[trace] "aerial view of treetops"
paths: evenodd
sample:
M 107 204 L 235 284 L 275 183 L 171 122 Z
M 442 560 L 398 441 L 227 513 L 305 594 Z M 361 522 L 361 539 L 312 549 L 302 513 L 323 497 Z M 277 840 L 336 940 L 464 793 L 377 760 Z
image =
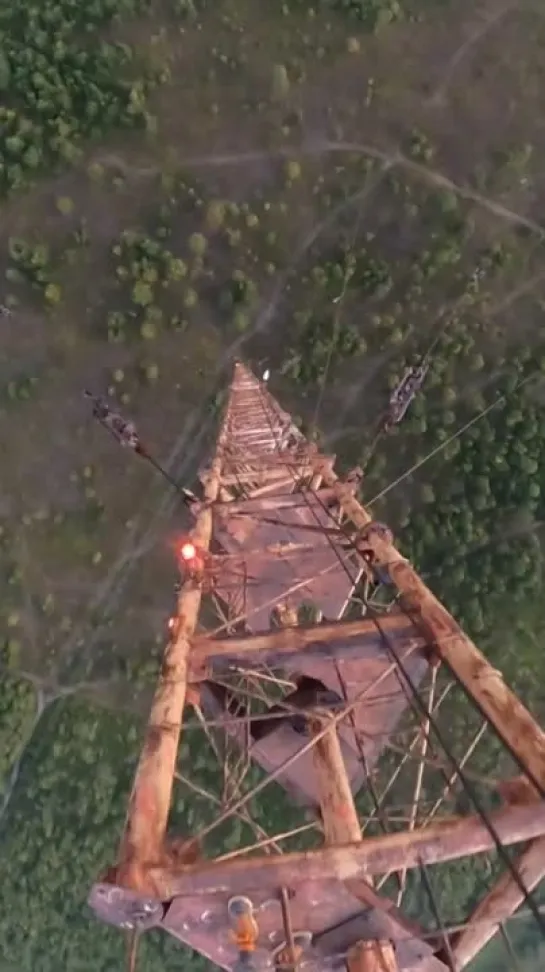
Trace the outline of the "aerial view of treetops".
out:
M 535 0 L 97 0 L 0 0 L 0 341 L 1 474 L 0 811 L 1 845 L 0 972 L 113 972 L 126 967 L 122 933 L 97 922 L 85 903 L 92 881 L 114 858 L 174 596 L 176 570 L 168 540 L 188 519 L 179 498 L 150 466 L 121 450 L 91 420 L 83 388 L 105 396 L 132 419 L 172 476 L 194 489 L 199 463 L 210 450 L 234 357 L 271 372 L 271 389 L 321 447 L 337 455 L 341 468 L 364 467 L 363 500 L 391 524 L 399 547 L 543 724 L 545 717 L 543 678 L 543 525 L 545 521 L 545 7 Z M 175 789 L 173 820 L 187 834 L 208 811 L 198 789 L 221 789 L 209 750 L 186 733 L 181 754 L 195 784 Z M 482 870 L 467 862 L 454 864 L 439 897 L 450 922 L 458 921 L 481 890 Z M 377 422 L 406 369 L 424 362 L 426 378 L 404 417 L 376 446 Z M 140 943 L 138 972 L 207 966 L 154 931 Z M 545 947 L 536 924 L 520 916 L 508 925 L 519 972 L 543 968 Z M 255 809 L 263 826 L 287 829 L 301 814 L 274 785 Z M 515 967 L 508 951 L 495 939 L 471 967 L 475 972 L 507 972 Z M 211 851 L 235 849 L 243 822 L 235 820 Z M 422 917 L 421 894 L 409 883 L 405 908 Z M 495 749 L 482 746 L 481 772 L 492 772 Z

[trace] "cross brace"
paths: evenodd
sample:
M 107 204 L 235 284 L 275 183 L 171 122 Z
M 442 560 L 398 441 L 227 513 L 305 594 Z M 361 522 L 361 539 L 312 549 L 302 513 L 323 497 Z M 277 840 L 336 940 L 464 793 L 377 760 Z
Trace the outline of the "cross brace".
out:
M 337 621 L 305 626 L 295 626 L 259 634 L 236 637 L 214 638 L 204 635 L 194 636 L 190 660 L 192 678 L 206 677 L 204 666 L 207 661 L 212 663 L 213 670 L 239 663 L 264 664 L 271 666 L 283 664 L 291 657 L 298 656 L 303 651 L 306 658 L 364 657 L 367 649 L 375 649 L 383 644 L 383 633 L 387 633 L 403 652 L 410 644 L 424 649 L 427 643 L 404 613 L 394 609 L 381 617 L 379 630 L 375 621 L 370 617 L 349 621 Z
M 294 887 L 312 880 L 337 880 L 343 882 L 353 879 L 420 867 L 422 863 L 434 864 L 491 851 L 496 845 L 489 829 L 477 815 L 434 822 L 419 830 L 368 837 L 363 842 L 271 857 L 243 857 L 216 863 L 203 864 L 181 870 L 151 867 L 148 872 L 153 885 L 159 889 L 164 900 L 176 897 L 226 893 L 234 894 L 262 891 L 272 892 L 279 887 Z M 533 806 L 511 807 L 490 815 L 490 823 L 504 846 L 521 843 L 545 834 L 545 800 Z

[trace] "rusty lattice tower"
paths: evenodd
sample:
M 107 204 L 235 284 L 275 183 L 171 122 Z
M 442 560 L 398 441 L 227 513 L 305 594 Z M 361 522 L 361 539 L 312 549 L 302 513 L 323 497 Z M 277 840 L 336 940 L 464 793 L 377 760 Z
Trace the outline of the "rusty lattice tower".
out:
M 358 473 L 339 480 L 332 457 L 319 454 L 248 368 L 237 363 L 212 463 L 201 475 L 204 496 L 193 505 L 195 523 L 184 547 L 183 580 L 138 766 L 117 863 L 91 891 L 90 904 L 102 919 L 122 927 L 160 927 L 222 968 L 293 966 L 333 969 L 436 972 L 464 968 L 545 876 L 545 733 L 392 543 L 392 535 L 357 501 Z M 270 782 L 282 785 L 295 804 L 315 809 L 316 847 L 282 854 L 286 832 L 267 837 L 257 828 L 258 842 L 212 861 L 200 856 L 193 843 L 166 836 L 184 709 L 192 706 L 210 733 L 222 734 L 266 771 L 260 783 L 247 793 L 233 786 L 218 809 L 218 820 L 248 812 L 248 801 Z M 492 851 L 504 869 L 460 928 L 423 928 L 406 919 L 400 907 L 408 871 L 433 871 L 438 864 Z M 487 727 L 523 774 L 498 787 L 505 800 L 494 810 L 478 801 L 462 815 L 435 818 L 442 801 L 466 778 L 464 766 Z M 439 704 L 453 686 L 479 715 L 483 725 L 462 759 L 454 755 L 434 720 Z M 405 818 L 393 817 L 385 800 L 408 757 L 416 761 L 414 798 Z M 427 759 L 437 771 L 437 759 L 430 759 L 433 733 L 435 750 L 442 745 L 441 790 L 423 785 Z M 274 686 L 276 695 L 264 706 L 265 693 L 240 689 L 250 674 L 254 684 Z M 377 794 L 377 775 L 387 753 L 393 776 Z M 219 626 L 203 632 L 199 620 L 213 606 Z M 374 810 L 362 820 L 361 803 L 372 796 Z M 516 859 L 505 854 L 505 846 L 523 844 Z M 423 792 L 434 797 L 432 807 L 420 805 Z M 439 679 L 444 673 L 449 684 L 439 693 Z M 391 747 L 402 728 L 404 744 Z M 386 875 L 398 882 L 390 893 Z

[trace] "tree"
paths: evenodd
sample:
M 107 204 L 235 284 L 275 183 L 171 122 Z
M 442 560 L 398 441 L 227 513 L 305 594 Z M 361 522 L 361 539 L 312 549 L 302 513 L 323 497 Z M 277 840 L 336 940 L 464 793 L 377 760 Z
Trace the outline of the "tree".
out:
M 207 225 L 212 231 L 216 231 L 222 227 L 225 221 L 226 209 L 225 204 L 219 200 L 214 200 L 208 204 L 205 217 Z
M 142 280 L 138 280 L 135 284 L 132 291 L 132 298 L 134 303 L 141 307 L 145 307 L 152 303 L 153 299 L 153 290 L 149 284 Z
M 289 183 L 299 180 L 301 178 L 302 172 L 301 166 L 299 162 L 295 160 L 289 160 L 285 166 L 285 170 L 286 178 Z
M 424 483 L 421 488 L 421 492 L 420 493 L 422 501 L 427 504 L 431 504 L 434 503 L 436 498 L 434 490 L 431 484 L 428 483 Z
M 71 215 L 74 210 L 74 202 L 71 198 L 66 196 L 56 198 L 56 206 L 58 210 L 62 215 L 67 216 Z
M 150 285 L 157 282 L 159 278 L 159 274 L 157 268 L 154 266 L 147 266 L 142 270 L 141 280 Z
M 26 167 L 31 170 L 38 169 L 42 161 L 42 157 L 39 150 L 36 146 L 31 145 L 26 148 L 23 157 L 23 161 Z
M 207 248 L 207 241 L 203 234 L 197 233 L 193 233 L 189 239 L 189 248 L 194 255 L 199 257 L 203 256 Z
M 480 371 L 484 368 L 485 364 L 485 359 L 481 353 L 474 353 L 470 358 L 469 362 L 469 366 L 472 371 Z
M 276 64 L 273 69 L 272 80 L 272 98 L 276 101 L 281 101 L 286 99 L 290 90 L 290 83 L 288 73 L 284 64 Z
M 3 666 L 12 671 L 15 671 L 18 667 L 20 663 L 21 653 L 22 648 L 21 641 L 16 637 L 9 637 L 4 640 L 3 646 L 0 655 L 0 660 Z
M 248 315 L 245 310 L 241 308 L 237 308 L 234 312 L 233 317 L 233 322 L 235 329 L 239 332 L 244 332 L 249 329 L 250 321 Z
M 177 281 L 181 280 L 186 276 L 188 271 L 187 266 L 183 260 L 170 256 L 167 262 L 167 278 L 173 281 Z
M 5 53 L 0 51 L 0 91 L 7 91 L 10 85 L 11 73 L 10 65 Z
M 197 305 L 198 301 L 198 295 L 194 289 L 190 288 L 185 291 L 183 301 L 185 308 L 192 308 Z
M 54 283 L 49 283 L 45 288 L 44 293 L 44 297 L 47 303 L 51 305 L 56 305 L 60 303 L 62 298 L 62 292 L 60 286 Z
M 145 377 L 148 384 L 152 385 L 156 384 L 159 378 L 159 366 L 155 363 L 150 363 L 145 366 Z

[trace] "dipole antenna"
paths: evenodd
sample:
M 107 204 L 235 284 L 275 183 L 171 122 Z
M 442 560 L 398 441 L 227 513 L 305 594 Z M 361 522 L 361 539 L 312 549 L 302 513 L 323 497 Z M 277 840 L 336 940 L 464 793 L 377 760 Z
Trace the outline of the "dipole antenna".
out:
M 85 390 L 84 397 L 92 402 L 92 415 L 112 436 L 118 444 L 131 450 L 149 463 L 180 496 L 188 507 L 196 506 L 199 502 L 198 497 L 189 489 L 178 482 L 170 474 L 143 443 L 133 422 L 124 418 L 119 412 L 113 410 L 104 398 Z

